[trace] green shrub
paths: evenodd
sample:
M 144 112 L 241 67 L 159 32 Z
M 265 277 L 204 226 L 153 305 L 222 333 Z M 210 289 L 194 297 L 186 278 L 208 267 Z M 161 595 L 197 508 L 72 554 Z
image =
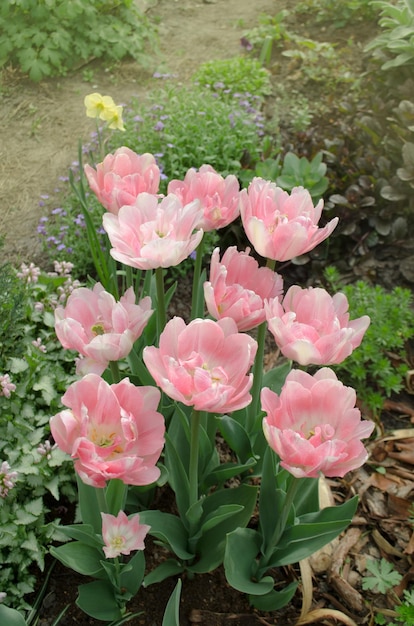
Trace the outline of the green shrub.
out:
M 414 63 L 414 4 L 413 0 L 397 0 L 397 2 L 388 2 L 381 0 L 373 0 L 371 4 L 382 12 L 379 22 L 382 32 L 369 43 L 366 47 L 366 51 L 374 51 L 374 54 L 383 61 L 382 66 L 382 70 L 392 70 L 395 68 L 411 68 Z
M 50 542 L 60 536 L 52 523 L 57 518 L 61 494 L 73 501 L 76 490 L 72 461 L 55 446 L 50 438 L 49 418 L 61 409 L 60 399 L 74 377 L 71 373 L 74 369 L 73 356 L 58 344 L 54 331 L 53 309 L 58 301 L 63 301 L 71 288 L 75 286 L 70 277 L 67 266 L 58 266 L 58 273 L 46 274 L 31 264 L 17 273 L 8 265 L 0 268 L 2 284 L 0 303 L 0 319 L 7 322 L 0 335 L 0 536 L 0 589 L 7 593 L 5 603 L 20 608 L 28 608 L 25 596 L 33 591 L 39 573 L 44 567 L 44 558 Z M 4 490 L 4 480 L 11 472 L 15 486 Z M 13 311 L 13 325 L 6 326 Z
M 371 286 L 363 281 L 340 287 L 339 275 L 335 268 L 326 269 L 325 275 L 333 289 L 345 293 L 349 302 L 350 319 L 354 319 L 364 315 L 370 315 L 371 323 L 360 346 L 343 363 L 335 367 L 344 383 L 354 387 L 358 396 L 376 415 L 380 413 L 385 399 L 403 388 L 405 374 L 408 370 L 406 359 L 405 345 L 408 339 L 414 336 L 413 297 L 410 290 L 396 287 L 390 292 L 379 286 Z
M 263 98 L 271 93 L 270 73 L 262 67 L 259 61 L 245 56 L 239 56 L 228 59 L 211 61 L 202 64 L 193 77 L 194 81 L 202 87 L 207 87 L 218 93 L 221 97 L 225 96 L 229 100 L 235 93 L 246 94 L 253 94 L 259 98 Z
M 99 58 L 118 60 L 129 56 L 142 63 L 148 63 L 148 45 L 154 50 L 155 42 L 155 33 L 147 18 L 140 13 L 132 0 L 55 0 L 8 0 L 0 4 L 0 67 L 6 64 L 18 65 L 33 81 L 38 81 L 47 76 L 64 74 L 82 61 Z

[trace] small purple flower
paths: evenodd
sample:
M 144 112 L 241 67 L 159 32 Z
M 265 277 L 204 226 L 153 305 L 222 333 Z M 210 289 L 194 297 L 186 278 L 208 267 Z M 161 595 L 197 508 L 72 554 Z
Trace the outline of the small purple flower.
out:
M 16 389 L 16 385 L 14 385 L 11 381 L 9 374 L 5 373 L 7 374 L 1 375 L 0 376 L 0 396 L 2 395 L 7 398 L 10 398 L 11 393 L 15 391 Z
M 245 37 L 241 37 L 240 42 L 241 46 L 247 51 L 251 51 L 253 48 L 253 46 L 249 40 Z
M 8 494 L 9 490 L 13 488 L 17 479 L 18 474 L 14 471 L 10 471 L 10 466 L 7 461 L 3 461 L 0 467 L 0 497 L 5 498 Z
M 28 283 L 34 283 L 38 282 L 38 278 L 41 272 L 40 268 L 34 265 L 34 263 L 30 263 L 28 266 L 24 263 L 22 263 L 19 272 L 17 272 L 17 276 L 25 282 Z
M 156 131 L 161 131 L 163 130 L 165 126 L 162 121 L 158 121 L 153 128 Z

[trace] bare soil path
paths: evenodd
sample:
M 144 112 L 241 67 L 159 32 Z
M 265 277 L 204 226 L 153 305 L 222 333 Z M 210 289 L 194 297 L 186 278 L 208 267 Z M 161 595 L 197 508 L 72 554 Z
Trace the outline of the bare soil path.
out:
M 86 140 L 94 129 L 93 120 L 86 118 L 83 101 L 85 95 L 94 91 L 110 94 L 118 102 L 126 103 L 134 96 L 143 97 L 160 82 L 151 76 L 155 70 L 174 73 L 183 82 L 187 81 L 198 66 L 204 61 L 234 56 L 240 52 L 240 41 L 243 31 L 254 26 L 260 13 L 275 14 L 292 0 L 165 0 L 141 0 L 146 5 L 148 14 L 159 22 L 159 33 L 161 54 L 152 58 L 147 69 L 127 60 L 116 66 L 107 67 L 103 64 L 90 63 L 71 75 L 51 79 L 35 84 L 12 71 L 4 72 L 0 92 L 1 117 L 3 121 L 0 142 L 0 237 L 4 237 L 4 245 L 0 252 L 0 261 L 10 260 L 15 263 L 28 262 L 34 259 L 40 261 L 41 247 L 36 235 L 38 220 L 44 213 L 41 196 L 49 194 L 59 187 L 59 177 L 67 174 L 68 167 L 76 158 L 79 138 Z

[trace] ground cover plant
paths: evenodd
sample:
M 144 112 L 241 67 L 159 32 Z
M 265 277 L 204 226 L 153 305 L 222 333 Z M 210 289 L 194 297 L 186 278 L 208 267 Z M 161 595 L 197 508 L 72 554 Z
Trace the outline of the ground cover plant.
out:
M 251 597 L 256 594 L 250 592 L 252 588 L 248 582 L 246 582 L 248 577 L 251 574 L 247 574 L 247 578 L 244 577 L 248 569 L 247 565 L 241 574 L 239 568 L 233 564 L 232 550 L 234 550 L 237 555 L 238 551 L 238 547 L 241 542 L 245 547 L 246 541 L 252 545 L 258 542 L 259 535 L 261 535 L 263 539 L 269 529 L 266 530 L 266 522 L 263 522 L 264 526 L 256 528 L 255 526 L 245 529 L 241 529 L 248 531 L 253 530 L 256 534 L 250 532 L 242 533 L 244 532 L 234 534 L 229 541 L 229 546 L 226 550 L 226 555 L 227 572 L 228 576 L 231 580 L 233 585 L 237 588 L 236 586 L 242 586 L 244 591 L 246 591 L 248 586 Z M 117 516 L 117 523 L 110 517 L 105 518 L 108 523 L 106 527 L 100 526 L 100 521 L 93 518 L 92 514 L 90 520 L 93 526 L 96 524 L 97 531 L 89 535 L 92 537 L 90 547 L 95 549 L 95 557 L 98 549 L 101 560 L 104 553 L 107 558 L 107 563 L 111 563 L 110 559 L 112 558 L 110 550 L 114 548 L 115 544 L 119 543 L 119 537 L 116 533 L 121 531 L 121 529 L 129 529 L 126 520 L 120 515 Z M 143 380 L 144 375 L 142 369 L 139 368 L 139 360 L 135 359 L 134 354 L 139 356 L 141 348 L 143 347 L 143 343 L 148 340 L 149 337 L 154 337 L 157 333 L 162 324 L 160 317 L 158 315 L 158 321 L 153 320 L 149 327 L 143 332 L 143 336 L 138 342 L 128 361 L 120 361 L 121 371 L 121 376 L 124 378 L 125 374 L 129 374 L 133 382 L 137 383 Z M 120 579 L 118 577 L 118 573 L 122 576 L 121 580 L 123 583 L 127 580 L 128 593 L 122 598 L 118 598 L 117 601 L 119 602 L 127 600 L 127 596 L 135 591 L 131 586 L 131 582 L 128 578 L 127 568 L 123 569 L 129 559 L 124 559 L 121 555 L 120 560 L 124 562 L 120 564 L 119 569 L 116 563 L 114 563 L 115 567 L 108 566 L 110 567 L 105 568 L 105 575 L 110 583 L 109 587 L 104 585 L 109 596 L 113 596 L 113 589 L 116 589 L 120 583 Z M 118 280 L 116 282 L 116 286 L 119 290 L 119 294 L 124 292 L 129 284 L 133 283 L 136 287 L 138 283 L 138 276 L 134 275 L 134 270 L 131 271 L 128 267 L 121 269 L 120 270 L 118 265 Z M 131 565 L 137 573 L 142 571 L 142 552 L 141 548 L 142 544 L 137 542 L 125 544 L 125 552 L 129 549 L 133 551 L 136 549 L 134 560 Z M 127 512 L 135 510 L 138 505 L 140 509 L 143 505 L 143 495 L 139 489 L 134 487 L 129 489 L 128 507 Z M 232 261 L 230 250 L 228 255 L 225 260 L 223 257 L 220 264 L 219 259 L 219 254 L 217 251 L 212 259 L 211 272 L 214 273 L 213 269 L 215 266 L 215 271 L 220 274 L 224 273 L 222 268 L 224 264 L 228 264 L 228 273 L 230 273 L 230 268 L 233 263 L 234 266 L 234 258 Z M 151 282 L 147 278 L 146 285 L 145 282 L 140 292 L 140 296 L 145 297 L 146 289 L 151 294 L 154 300 L 158 304 L 157 299 L 162 300 L 161 291 L 157 284 L 157 279 L 152 281 L 152 287 L 149 283 Z M 174 620 L 177 624 L 179 620 L 177 613 L 178 609 L 178 598 L 180 590 L 178 585 L 171 599 L 171 603 L 169 605 L 172 613 L 168 615 L 169 619 Z M 301 162 L 305 167 L 305 171 L 308 167 L 308 173 L 313 170 L 311 164 L 312 164 L 315 153 L 313 153 L 309 159 L 303 156 L 301 158 L 306 160 L 302 160 L 295 155 L 292 156 L 296 158 L 289 157 L 291 161 L 296 164 Z M 81 605 L 88 607 L 89 611 L 96 611 L 93 600 L 91 603 L 88 599 L 88 594 L 86 590 L 81 592 L 80 601 Z M 197 473 L 201 476 L 204 484 L 200 485 L 200 490 L 210 486 L 210 475 L 208 473 L 209 469 L 204 468 Z M 206 517 L 204 517 L 204 527 L 203 532 L 207 533 L 215 529 L 213 517 L 208 517 L 208 512 Z M 67 564 L 73 565 L 73 562 L 70 556 L 72 548 L 62 546 L 63 550 L 59 553 L 63 560 L 66 560 Z M 152 513 L 150 512 L 149 518 L 145 521 L 145 510 L 148 505 L 148 492 L 145 496 L 144 515 L 140 515 L 140 523 L 146 525 L 144 524 L 150 525 L 149 522 L 154 520 L 157 516 L 151 517 Z M 106 492 L 110 501 L 110 506 L 112 506 L 117 498 L 117 488 L 116 484 Z M 315 161 L 315 165 L 314 170 L 322 181 L 325 171 L 318 171 L 321 164 L 321 160 L 319 156 Z M 114 265 L 110 265 L 110 272 L 114 272 L 113 274 L 105 275 L 108 279 L 107 288 L 112 284 L 111 288 L 115 288 L 115 284 L 112 279 L 115 275 Z M 184 428 L 183 423 L 185 426 L 185 416 L 189 417 L 184 408 L 184 416 L 181 414 L 181 426 L 177 426 L 177 422 L 170 432 L 171 436 L 174 434 L 174 428 L 176 428 L 178 433 L 179 428 Z M 102 577 L 102 573 L 98 570 L 93 573 L 97 575 L 97 579 L 98 587 L 95 586 L 93 589 L 102 588 L 103 582 L 101 581 L 107 580 Z M 117 375 L 112 365 L 109 370 L 104 374 L 104 379 L 110 382 L 112 376 L 117 376 Z M 231 519 L 232 510 L 229 508 L 221 508 L 220 512 L 223 518 L 221 521 L 228 515 L 227 520 Z M 278 486 L 282 492 L 288 487 L 288 483 L 284 481 L 283 473 L 279 478 Z M 86 535 L 82 533 L 82 537 L 79 535 L 75 537 L 75 541 L 88 541 L 87 536 L 91 529 L 83 528 L 86 532 Z M 98 324 L 95 329 L 95 338 L 104 337 L 106 333 L 101 334 L 102 327 Z M 207 448 L 206 439 L 202 438 L 200 443 L 202 443 L 201 458 L 208 458 L 203 456 Z M 266 460 L 267 477 L 272 476 L 271 465 L 268 457 Z M 279 386 L 283 378 L 287 372 L 282 370 L 280 373 L 280 379 L 277 385 L 277 391 L 280 397 L 281 397 Z M 217 306 L 217 301 L 214 305 L 210 297 L 210 306 L 212 311 L 220 311 L 221 306 Z M 91 511 L 83 501 L 83 516 L 89 516 Z M 186 568 L 185 558 L 181 555 L 179 559 L 179 566 Z M 171 466 L 171 458 L 168 462 L 168 454 L 172 455 L 173 453 L 171 443 L 167 453 L 166 451 L 167 466 L 169 461 Z M 132 529 L 132 522 L 136 531 L 135 526 L 138 520 L 136 516 L 130 519 L 128 523 L 131 523 L 131 529 Z M 277 168 L 277 156 L 275 156 L 274 162 L 266 165 L 268 165 L 270 170 L 272 167 Z M 81 204 L 83 209 L 93 201 L 89 199 L 87 203 L 83 202 L 82 198 L 78 198 L 78 200 L 82 200 Z M 76 528 L 67 529 L 67 534 L 77 534 Z M 260 158 L 256 166 L 258 169 L 257 173 L 260 177 L 260 167 L 262 162 Z M 87 229 L 87 218 L 84 217 L 85 225 L 81 232 L 82 233 L 86 233 Z M 176 488 L 180 483 L 180 477 L 173 478 Z M 173 564 L 170 563 L 165 568 L 167 571 L 171 564 L 171 568 L 178 567 L 177 563 Z M 76 172 L 73 177 L 75 184 L 75 188 L 79 186 L 79 181 L 76 180 Z M 231 468 L 226 466 L 225 471 L 228 473 L 236 469 L 235 467 Z M 232 441 L 233 443 L 239 441 L 240 437 L 233 436 Z M 99 160 L 98 158 L 94 158 L 91 165 L 96 165 Z M 283 304 L 286 313 L 289 298 Z M 270 492 L 266 489 L 270 486 L 265 481 L 264 485 L 267 494 Z M 7 385 L 10 385 L 9 381 L 5 379 L 5 383 L 4 387 L 10 389 Z M 197 302 L 194 302 L 194 310 L 199 310 Z M 106 220 L 109 224 L 115 220 L 109 217 Z M 88 499 L 89 499 L 92 493 L 90 491 L 85 493 Z M 220 480 L 216 474 L 214 479 L 219 481 L 218 485 L 220 489 Z M 85 355 L 85 359 L 89 359 L 92 353 Z M 314 204 L 316 204 L 318 199 L 315 193 Z M 294 584 L 295 580 L 295 575 L 290 579 Z M 279 160 L 280 165 L 284 164 L 281 157 Z M 237 514 L 235 509 L 233 509 L 233 515 L 236 516 Z M 100 258 L 100 253 L 96 250 L 97 257 Z M 246 456 L 245 463 L 246 464 L 250 461 Z M 11 476 L 9 480 L 13 481 L 15 476 Z M 159 541 L 160 537 L 155 536 L 155 540 Z M 281 172 L 279 169 L 277 176 L 281 176 Z M 83 181 L 84 191 L 86 191 L 86 186 Z M 172 407 L 167 406 L 166 414 L 168 414 L 168 409 Z M 179 176 L 183 179 L 185 172 Z M 104 234 L 102 240 L 102 242 L 106 241 Z M 190 468 L 190 458 L 188 458 L 188 465 Z M 97 224 L 94 229 L 96 233 L 96 228 L 100 228 Z M 88 157 L 88 151 L 86 150 L 86 160 Z M 112 535 L 111 532 L 111 527 L 109 523 L 110 522 L 112 523 Z M 99 247 L 102 243 L 95 242 Z M 165 188 L 167 188 L 167 182 L 164 182 Z M 228 173 L 229 172 L 224 172 L 224 178 Z M 225 429 L 225 425 L 221 425 L 222 429 Z M 187 182 L 190 186 L 190 177 Z M 263 499 L 260 505 L 264 505 Z M 265 583 L 269 583 L 271 581 L 266 580 Z M 186 455 L 184 450 L 183 459 Z M 222 507 L 228 505 L 224 504 L 221 504 Z M 97 210 L 99 210 L 99 206 L 97 203 Z M 235 255 L 236 260 L 240 258 Z M 194 481 L 192 487 L 194 492 Z M 293 589 L 293 586 L 289 591 L 290 593 Z M 115 148 L 113 148 L 112 152 L 115 152 Z M 152 166 L 155 162 L 150 162 Z M 292 167 L 293 172 L 296 167 Z M 167 300 L 171 296 L 167 295 Z M 163 479 L 165 479 L 166 474 L 164 474 Z M 102 541 L 105 541 L 105 545 L 103 545 Z M 190 563 L 190 567 L 192 567 L 193 563 Z M 136 576 L 137 580 L 139 580 L 139 576 Z M 278 585 L 282 582 L 278 580 Z M 176 544 L 173 548 L 177 549 Z M 275 324 L 273 321 L 272 323 L 273 327 Z M 252 468 L 248 469 L 250 473 Z M 266 556 L 262 555 L 261 559 Z M 169 616 L 174 613 L 173 617 Z M 91 194 L 88 198 L 92 198 Z M 162 206 L 166 207 L 166 203 Z M 106 258 L 104 262 L 108 262 Z M 351 315 L 351 317 L 355 317 L 355 315 Z M 107 606 L 105 610 L 109 610 Z M 173 621 L 166 623 L 174 623 Z M 291 192 L 291 187 L 288 192 Z M 92 240 L 95 241 L 95 240 L 92 236 Z M 85 250 L 88 249 L 85 245 Z M 210 290 L 210 296 L 211 294 L 211 285 Z M 171 522 L 170 517 L 168 522 Z M 286 522 L 289 523 L 289 518 Z M 142 528 L 142 532 L 144 532 L 143 527 Z M 128 531 L 126 535 L 128 538 Z M 128 542 L 131 538 L 129 536 Z M 157 576 L 160 574 L 159 570 Z M 360 314 L 363 315 L 364 311 Z M 276 318 L 281 316 L 277 315 Z M 157 330 L 157 325 L 158 323 L 158 331 Z M 9 492 L 12 493 L 13 489 Z M 289 161 L 288 158 L 287 167 Z M 262 177 L 266 178 L 268 177 L 264 176 Z M 233 257 L 235 254 L 233 251 Z M 78 307 L 74 307 L 75 310 Z M 362 348 L 358 349 L 362 351 Z M 230 506 L 235 503 L 231 503 Z M 69 546 L 71 544 L 65 544 Z M 129 556 L 126 553 L 125 556 Z M 380 619 L 379 615 L 377 619 Z M 162 469 L 164 470 L 165 465 Z M 109 531 L 108 529 L 108 525 L 109 524 Z M 104 547 L 106 551 L 103 550 Z M 73 204 L 72 200 L 71 204 Z M 12 303 L 14 307 L 13 301 Z M 233 463 L 234 459 L 232 459 Z
M 1 442 L 0 446 L 2 461 L 0 476 L 2 502 L 0 512 L 2 527 L 0 538 L 1 563 L 0 586 L 9 604 L 26 609 L 30 606 L 25 599 L 34 590 L 37 577 L 33 569 L 33 563 L 43 572 L 48 543 L 60 536 L 51 520 L 58 517 L 57 512 L 62 496 L 73 501 L 75 494 L 74 475 L 70 464 L 51 441 L 49 423 L 51 407 L 60 406 L 60 395 L 72 377 L 68 360 L 57 341 L 54 331 L 53 310 L 58 301 L 64 302 L 71 289 L 78 285 L 70 279 L 70 265 L 56 264 L 56 271 L 48 274 L 32 264 L 22 266 L 19 271 L 7 265 L 2 267 L 1 276 L 2 284 L 0 309 L 2 322 L 0 339 L 2 371 L 0 378 Z
M 3 35 L 0 47 L 0 66 L 16 65 L 34 81 L 38 81 L 47 76 L 60 75 L 93 58 L 104 58 L 116 61 L 129 56 L 142 63 L 149 63 L 148 46 L 154 47 L 156 40 L 154 27 L 131 0 L 123 0 L 119 2 L 102 2 L 102 0 L 76 0 L 69 3 L 61 0 L 36 1 L 30 0 L 24 0 L 17 2 L 3 2 L 0 8 L 0 31 Z

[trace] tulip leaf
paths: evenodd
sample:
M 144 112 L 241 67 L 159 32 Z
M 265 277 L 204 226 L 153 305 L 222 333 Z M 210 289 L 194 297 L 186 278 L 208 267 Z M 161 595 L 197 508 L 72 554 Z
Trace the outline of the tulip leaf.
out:
M 101 562 L 103 555 L 103 551 L 99 550 L 79 541 L 74 541 L 58 547 L 51 547 L 50 552 L 53 556 L 66 566 L 81 574 L 89 576 L 101 577 L 103 573 Z
M 220 418 L 218 427 L 221 434 L 226 442 L 242 462 L 246 462 L 250 458 L 254 456 L 250 439 L 244 427 L 237 421 L 228 415 L 225 415 Z
M 292 368 L 292 361 L 288 361 L 272 369 L 267 372 L 263 375 L 262 386 L 270 388 L 274 393 L 280 394 L 282 388 L 285 382 L 287 376 Z
M 357 496 L 343 504 L 335 507 L 328 507 L 316 513 L 304 515 L 298 518 L 298 523 L 287 528 L 280 539 L 279 544 L 281 548 L 276 547 L 268 567 L 275 567 L 294 563 L 308 557 L 331 541 L 347 528 L 351 521 L 356 509 L 358 500 Z
M 293 597 L 298 586 L 298 582 L 291 582 L 286 588 L 281 591 L 277 591 L 273 588 L 269 593 L 260 596 L 256 595 L 250 595 L 249 600 L 250 604 L 259 610 L 264 611 L 273 611 L 281 609 L 289 603 Z
M 182 584 L 181 579 L 179 579 L 167 603 L 163 618 L 162 626 L 180 626 L 179 611 L 181 590 Z
M 194 555 L 187 551 L 187 546 L 188 536 L 187 531 L 181 519 L 175 515 L 155 510 L 140 511 L 140 524 L 147 524 L 151 526 L 149 533 L 156 538 L 160 540 L 169 547 L 174 554 L 179 558 L 185 560 L 192 558 Z
M 257 531 L 247 528 L 239 528 L 228 534 L 225 548 L 224 565 L 226 579 L 232 587 L 240 592 L 255 595 L 262 595 L 267 594 L 273 589 L 274 581 L 271 576 L 266 576 L 258 581 L 253 581 L 253 569 L 257 555 L 260 551 L 261 537 Z
M 296 515 L 299 516 L 317 511 L 319 511 L 319 478 L 302 478 L 294 499 Z
M 69 537 L 72 539 L 78 540 L 85 544 L 94 548 L 102 549 L 103 543 L 102 539 L 98 537 L 93 528 L 90 524 L 74 524 L 72 525 L 58 526 L 58 531 Z
M 144 581 L 144 586 L 147 587 L 153 584 L 161 582 L 169 577 L 174 576 L 183 572 L 185 568 L 182 564 L 177 561 L 173 559 L 167 559 L 159 565 L 151 572 L 145 576 Z
M 219 507 L 216 511 L 209 514 L 206 518 L 196 534 L 190 538 L 190 545 L 195 545 L 202 535 L 216 526 L 228 518 L 243 510 L 243 506 L 236 504 L 232 504 L 228 505 L 223 505 Z
M 212 513 L 218 510 L 220 506 L 233 504 L 240 505 L 242 508 L 231 516 L 226 518 L 209 530 L 204 532 L 197 544 L 196 549 L 199 561 L 187 568 L 195 573 L 205 573 L 214 569 L 221 564 L 224 556 L 226 535 L 239 527 L 244 528 L 248 523 L 253 513 L 255 507 L 257 496 L 257 487 L 243 484 L 238 487 L 230 489 L 223 489 L 213 493 L 205 498 L 203 505 L 205 515 L 204 520 Z
M 127 486 L 119 479 L 111 479 L 106 487 L 106 491 L 105 495 L 108 508 L 108 512 L 115 516 L 117 516 L 120 511 L 124 509 L 127 489 Z
M 241 464 L 233 463 L 224 463 L 211 471 L 204 481 L 207 486 L 211 486 L 217 484 L 221 486 L 224 482 L 235 476 L 237 476 L 251 470 L 257 463 L 255 458 L 251 457 L 246 462 Z
M 26 626 L 26 622 L 23 616 L 16 610 L 8 607 L 4 605 L 0 605 L 0 623 L 9 626 Z
M 120 579 L 120 587 L 127 589 L 130 596 L 130 598 L 134 597 L 138 591 L 143 581 L 145 570 L 145 559 L 144 552 L 140 550 L 136 552 L 132 558 L 128 561 L 127 565 L 121 568 Z
M 87 584 L 80 585 L 78 589 L 79 593 L 76 603 L 78 607 L 88 615 L 96 619 L 104 621 L 113 621 L 121 618 L 122 614 L 115 596 L 113 587 L 108 581 L 95 581 Z
M 270 447 L 268 446 L 264 455 L 262 473 L 261 484 L 259 494 L 259 522 L 262 539 L 261 549 L 264 554 L 272 537 L 276 526 L 281 515 L 286 496 L 286 493 L 282 490 L 277 488 L 275 475 L 277 470 L 277 463 L 276 456 Z
M 83 482 L 78 475 L 76 475 L 77 479 L 79 506 L 82 522 L 83 522 L 92 526 L 96 534 L 101 534 L 102 530 L 102 520 L 100 512 L 100 507 L 98 499 L 97 488 L 88 485 Z
M 165 465 L 167 469 L 169 483 L 176 495 L 176 503 L 182 519 L 185 519 L 185 515 L 189 507 L 189 479 L 183 464 L 181 455 L 172 441 L 169 434 L 166 434 L 165 453 Z

